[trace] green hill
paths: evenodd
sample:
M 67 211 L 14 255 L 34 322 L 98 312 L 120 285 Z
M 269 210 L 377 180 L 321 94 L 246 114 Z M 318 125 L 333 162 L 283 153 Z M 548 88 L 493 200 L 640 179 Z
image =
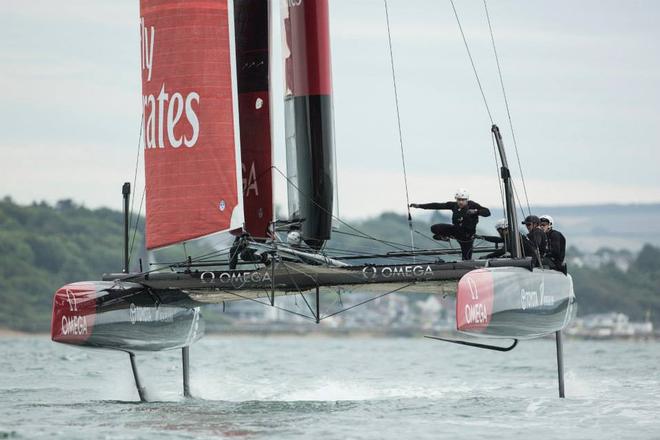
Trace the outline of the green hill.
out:
M 120 212 L 104 208 L 92 210 L 75 204 L 69 200 L 63 200 L 52 206 L 45 203 L 37 203 L 27 206 L 16 205 L 9 197 L 0 201 L 0 327 L 29 331 L 47 331 L 49 327 L 53 293 L 61 286 L 69 282 L 98 279 L 102 273 L 122 270 L 123 216 Z M 660 324 L 660 249 L 647 244 L 625 272 L 610 264 L 597 269 L 569 267 L 573 276 L 582 314 L 616 310 L 627 314 L 633 319 L 642 320 L 649 310 L 655 322 Z M 337 232 L 327 246 L 329 253 L 336 249 L 350 249 L 362 252 L 383 252 L 408 246 L 410 234 L 406 217 L 397 214 L 386 213 L 376 217 L 349 225 L 339 223 Z M 438 246 L 429 239 L 429 223 L 416 222 L 414 236 L 417 247 Z M 135 236 L 135 254 L 143 252 L 143 222 L 139 221 Z M 389 241 L 381 242 L 355 237 L 363 233 Z M 447 221 L 444 217 L 436 213 L 430 222 Z
M 52 298 L 56 289 L 69 282 L 98 279 L 102 272 L 120 271 L 122 267 L 123 217 L 122 213 L 103 208 L 92 210 L 76 205 L 69 200 L 61 200 L 54 207 L 44 203 L 22 206 L 15 204 L 7 197 L 0 202 L 0 326 L 29 331 L 43 331 L 49 328 Z M 142 230 L 136 236 L 136 243 L 142 243 Z

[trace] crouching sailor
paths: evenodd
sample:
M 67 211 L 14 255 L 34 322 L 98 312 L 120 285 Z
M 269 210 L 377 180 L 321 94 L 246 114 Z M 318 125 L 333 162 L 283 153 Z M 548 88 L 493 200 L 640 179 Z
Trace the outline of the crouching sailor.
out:
M 481 258 L 484 259 L 498 258 L 506 256 L 511 256 L 511 240 L 510 240 L 508 223 L 507 219 L 499 219 L 495 226 L 498 236 L 485 236 L 481 237 L 484 241 L 504 245 L 491 253 Z
M 487 217 L 491 214 L 488 208 L 484 207 L 470 199 L 467 189 L 460 189 L 455 193 L 455 202 L 416 204 L 417 203 L 410 204 L 410 207 L 415 208 L 437 210 L 452 210 L 452 224 L 435 224 L 431 226 L 431 230 L 434 235 L 433 239 L 446 241 L 450 238 L 453 238 L 459 242 L 461 249 L 463 260 L 470 260 L 472 257 L 473 246 L 476 229 L 479 220 L 479 216 Z

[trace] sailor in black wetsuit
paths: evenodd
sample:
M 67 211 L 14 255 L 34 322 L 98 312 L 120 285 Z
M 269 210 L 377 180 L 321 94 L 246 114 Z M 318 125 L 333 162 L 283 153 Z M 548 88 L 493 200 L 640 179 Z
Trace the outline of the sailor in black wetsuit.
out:
M 499 244 L 503 244 L 503 246 L 481 258 L 484 259 L 498 258 L 506 256 L 511 256 L 511 244 L 507 219 L 501 219 L 496 222 L 495 228 L 498 233 L 498 236 L 481 236 L 482 239 L 489 242 Z
M 566 239 L 562 233 L 554 229 L 553 224 L 553 218 L 547 214 L 540 217 L 540 227 L 545 232 L 548 242 L 547 249 L 544 260 L 544 263 L 548 265 L 552 269 L 561 271 L 565 271 L 565 263 Z
M 536 216 L 529 214 L 522 223 L 527 227 L 528 233 L 523 242 L 523 247 L 525 255 L 532 258 L 536 266 L 541 266 L 542 260 L 547 250 L 548 244 L 546 235 L 540 227 L 540 219 Z
M 459 189 L 455 195 L 455 202 L 418 204 L 413 203 L 409 207 L 416 208 L 438 210 L 452 210 L 452 224 L 435 224 L 431 226 L 431 230 L 434 234 L 433 238 L 437 240 L 446 240 L 453 238 L 458 241 L 461 248 L 463 260 L 470 260 L 472 256 L 474 237 L 480 216 L 486 217 L 490 216 L 490 212 L 488 208 L 483 207 L 479 204 L 469 199 L 469 194 L 467 190 L 463 189 Z

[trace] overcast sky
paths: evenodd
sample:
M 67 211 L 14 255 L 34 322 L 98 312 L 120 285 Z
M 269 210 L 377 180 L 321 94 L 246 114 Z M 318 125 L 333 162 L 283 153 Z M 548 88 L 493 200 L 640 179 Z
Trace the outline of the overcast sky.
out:
M 489 6 L 522 161 L 532 204 L 588 204 L 608 202 L 660 202 L 660 1 L 518 1 L 490 0 Z M 21 202 L 72 198 L 89 206 L 121 206 L 120 183 L 133 179 L 141 112 L 138 0 L 1 0 L 0 5 L 0 153 L 0 196 L 6 194 Z M 495 206 L 500 204 L 488 119 L 448 0 L 389 0 L 411 202 L 447 201 L 459 185 L 469 188 L 475 200 Z M 330 0 L 340 215 L 350 218 L 363 217 L 386 210 L 405 211 L 405 200 L 383 5 L 382 0 Z M 501 128 L 513 163 L 515 158 L 483 8 L 480 0 L 455 0 L 495 121 Z M 282 122 L 276 125 L 276 164 L 283 169 Z M 275 80 L 275 97 L 281 96 L 281 80 Z M 283 205 L 282 182 L 278 182 L 278 201 Z

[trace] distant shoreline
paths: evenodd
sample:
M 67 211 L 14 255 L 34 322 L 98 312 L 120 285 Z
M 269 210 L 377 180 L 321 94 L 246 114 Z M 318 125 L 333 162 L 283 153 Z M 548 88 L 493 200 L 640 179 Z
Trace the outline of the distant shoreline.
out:
M 316 331 L 304 332 L 292 330 L 293 331 L 274 331 L 231 330 L 227 331 L 212 331 L 206 333 L 205 338 L 246 337 L 282 338 L 290 337 L 326 339 L 347 338 L 381 339 L 394 338 L 420 338 L 424 335 L 420 333 L 415 334 L 405 333 L 374 331 Z M 651 336 L 622 336 L 598 338 L 564 334 L 567 340 L 611 341 L 614 340 L 618 341 L 655 342 L 660 340 L 660 335 L 656 334 Z M 0 339 L 32 337 L 39 337 L 50 338 L 50 334 L 45 332 L 29 332 L 14 330 L 7 328 L 0 328 Z M 440 332 L 440 336 L 450 336 L 453 332 Z

